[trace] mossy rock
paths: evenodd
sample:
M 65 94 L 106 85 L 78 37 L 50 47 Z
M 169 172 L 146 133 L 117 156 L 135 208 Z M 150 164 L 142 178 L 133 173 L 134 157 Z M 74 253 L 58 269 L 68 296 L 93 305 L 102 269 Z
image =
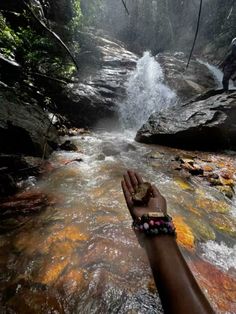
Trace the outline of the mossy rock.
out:
M 215 234 L 214 230 L 211 228 L 209 224 L 208 224 L 203 220 L 198 217 L 195 217 L 190 220 L 190 224 L 194 231 L 194 234 L 196 234 L 196 238 L 202 240 L 206 241 L 209 240 L 215 240 L 216 237 Z
M 234 237 L 236 237 L 236 220 L 231 217 L 227 217 L 226 215 L 222 214 L 218 214 L 211 217 L 210 216 L 210 221 L 213 226 L 220 232 L 228 234 Z

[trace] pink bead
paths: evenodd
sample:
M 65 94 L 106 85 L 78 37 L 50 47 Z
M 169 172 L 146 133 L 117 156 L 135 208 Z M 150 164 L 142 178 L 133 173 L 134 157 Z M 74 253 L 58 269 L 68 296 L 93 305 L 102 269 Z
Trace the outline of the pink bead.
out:
M 152 220 L 150 220 L 149 224 L 152 226 L 156 223 Z
M 158 226 L 161 224 L 159 223 L 161 222 L 157 221 L 156 220 L 155 225 L 159 225 Z

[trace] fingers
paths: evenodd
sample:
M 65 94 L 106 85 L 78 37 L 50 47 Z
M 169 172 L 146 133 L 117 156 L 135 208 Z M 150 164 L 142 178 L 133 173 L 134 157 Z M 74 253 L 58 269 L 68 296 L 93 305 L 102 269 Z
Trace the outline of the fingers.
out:
M 136 173 L 134 173 L 138 183 L 139 184 L 143 183 L 143 179 L 142 178 L 139 174 L 135 172 Z
M 128 172 L 126 175 L 125 173 L 123 177 L 127 188 L 130 194 L 134 193 L 134 189 L 131 182 L 130 177 Z
M 124 195 L 127 205 L 127 206 L 131 211 L 133 204 L 131 193 L 130 193 L 125 181 L 122 181 L 121 184 Z
M 135 174 L 132 170 L 128 170 L 127 172 L 129 176 L 133 189 L 136 189 L 134 188 L 138 185 L 138 181 Z

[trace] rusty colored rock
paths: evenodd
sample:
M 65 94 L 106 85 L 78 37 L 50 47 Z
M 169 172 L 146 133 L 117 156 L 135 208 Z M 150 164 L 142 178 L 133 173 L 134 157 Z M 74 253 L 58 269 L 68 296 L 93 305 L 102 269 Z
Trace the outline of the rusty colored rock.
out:
M 196 276 L 197 280 L 200 285 L 207 293 L 209 297 L 211 302 L 217 306 L 218 311 L 221 311 L 221 313 L 236 313 L 236 302 L 235 304 L 236 296 L 236 279 L 228 274 L 222 271 L 213 265 L 205 261 L 199 260 L 193 260 L 190 264 L 190 268 L 193 264 L 193 271 L 197 271 Z
M 177 236 L 177 242 L 182 246 L 191 251 L 194 250 L 195 246 L 194 241 L 195 240 L 194 237 L 193 233 L 190 227 L 185 223 L 184 218 L 180 216 L 177 216 L 173 218 L 173 220 L 176 228 Z
M 0 204 L 0 215 L 1 219 L 5 219 L 14 217 L 19 216 L 28 216 L 37 213 L 53 203 L 49 201 L 49 200 L 46 194 L 34 191 L 27 191 L 18 194 L 5 200 L 5 201 Z
M 230 211 L 230 207 L 226 202 L 222 201 L 217 201 L 206 198 L 197 198 L 196 200 L 196 204 L 200 209 L 204 209 L 207 213 L 227 213 Z

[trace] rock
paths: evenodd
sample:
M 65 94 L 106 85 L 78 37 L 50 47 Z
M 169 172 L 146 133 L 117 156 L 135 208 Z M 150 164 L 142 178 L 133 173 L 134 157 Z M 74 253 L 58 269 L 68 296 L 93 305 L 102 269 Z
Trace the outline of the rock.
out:
M 187 249 L 191 251 L 195 250 L 195 245 L 194 241 L 195 241 L 192 229 L 188 226 L 184 220 L 184 218 L 180 216 L 177 216 L 173 218 L 173 221 L 175 225 L 177 234 L 177 242 L 182 246 Z
M 0 205 L 0 214 L 1 220 L 19 216 L 29 216 L 33 214 L 37 213 L 44 209 L 51 204 L 51 203 L 46 195 L 38 192 L 30 191 L 28 192 L 23 192 L 4 200 Z
M 224 234 L 225 233 L 231 235 L 232 237 L 236 237 L 236 221 L 230 217 L 225 216 L 227 215 L 221 214 L 215 214 L 214 216 L 210 216 L 210 221 L 211 225 L 215 227 L 217 229 Z
M 102 153 L 98 155 L 96 159 L 100 161 L 105 160 L 106 156 Z
M 230 186 L 216 186 L 217 189 L 227 197 L 230 199 L 232 199 L 234 195 L 234 191 L 232 187 Z
M 231 149 L 236 150 L 236 127 L 235 123 L 236 115 L 236 92 L 228 94 L 219 94 L 218 91 L 211 91 L 211 92 L 196 98 L 195 100 L 179 105 L 158 113 L 154 113 L 149 119 L 141 128 L 137 133 L 136 138 L 137 141 L 147 143 L 153 143 L 181 148 L 188 149 L 213 150 Z
M 206 198 L 197 197 L 196 200 L 196 204 L 199 208 L 204 210 L 208 213 L 226 213 L 230 212 L 231 207 L 225 202 L 221 201 L 217 201 Z
M 217 309 L 216 313 L 235 313 L 236 286 L 236 282 L 235 275 L 233 275 L 220 269 L 220 268 L 208 262 L 197 258 L 192 260 L 190 263 L 190 267 L 195 275 L 198 279 L 198 282 L 203 291 L 206 291 L 208 296 L 212 303 Z M 213 255 L 218 255 L 210 253 Z
M 197 240 L 198 239 L 202 240 L 200 241 L 215 240 L 216 236 L 214 231 L 210 226 L 210 225 L 200 218 L 198 218 L 194 217 L 190 219 L 191 226 L 193 227 L 194 231 L 194 232 L 197 236 Z
M 132 151 L 136 151 L 136 147 L 132 144 L 129 143 L 125 145 L 123 149 L 125 152 Z
M 78 150 L 77 146 L 70 141 L 71 140 L 67 140 L 62 144 L 61 144 L 59 148 L 62 150 L 69 151 L 76 151 Z
M 174 54 L 168 53 L 163 53 L 156 56 L 157 61 L 161 64 L 164 71 L 165 79 L 168 85 L 171 89 L 175 90 L 178 97 L 182 100 L 187 100 L 197 95 L 198 94 L 203 93 L 212 88 L 216 87 L 215 81 L 211 73 L 207 67 L 203 64 L 193 57 L 191 61 L 187 70 L 186 71 L 187 57 L 184 53 L 179 52 Z
M 56 130 L 53 126 L 49 127 L 51 124 L 49 119 L 45 112 L 37 105 L 33 103 L 26 103 L 22 101 L 12 92 L 0 88 L 0 96 L 1 100 L 0 113 L 0 152 L 7 153 L 21 154 L 41 157 L 44 153 L 47 157 L 57 145 L 57 134 Z
M 19 181 L 25 179 L 29 176 L 34 176 L 39 173 L 42 160 L 38 158 L 34 157 L 29 157 L 16 155 L 12 155 L 2 154 L 0 157 L 0 197 L 6 197 L 16 193 L 18 189 Z
M 70 0 L 50 0 L 48 1 L 47 14 L 48 12 L 47 17 L 51 20 L 59 24 L 65 24 L 69 22 L 70 22 L 73 17 L 73 8 L 72 1 Z
M 65 313 L 65 303 L 61 301 L 59 293 L 52 287 L 49 289 L 46 285 L 30 281 L 28 278 L 23 278 L 8 286 L 7 286 L 4 292 L 4 298 L 5 302 L 2 313 L 29 313 L 33 314 L 42 313 L 49 313 L 49 308 L 51 313 L 56 313 L 61 314 Z
M 93 126 L 102 119 L 109 118 L 117 118 L 117 100 L 125 98 L 125 83 L 130 73 L 135 67 L 138 57 L 124 48 L 121 43 L 117 43 L 90 33 L 80 35 L 80 40 L 84 37 L 82 44 L 84 50 L 91 53 L 89 55 L 85 54 L 83 59 L 79 60 L 80 70 L 80 81 L 69 84 L 63 94 L 58 97 L 57 103 L 62 113 L 71 121 L 72 125 L 80 128 Z
M 139 205 L 147 204 L 149 201 L 149 200 L 152 195 L 152 187 L 150 183 L 148 182 L 142 182 L 144 183 L 140 183 L 136 188 L 135 186 L 135 191 L 133 195 L 132 194 L 132 199 L 134 203 L 134 204 Z
M 0 195 L 1 197 L 10 195 L 16 193 L 17 189 L 17 183 L 11 175 L 7 174 L 1 174 L 1 171 L 0 174 Z

